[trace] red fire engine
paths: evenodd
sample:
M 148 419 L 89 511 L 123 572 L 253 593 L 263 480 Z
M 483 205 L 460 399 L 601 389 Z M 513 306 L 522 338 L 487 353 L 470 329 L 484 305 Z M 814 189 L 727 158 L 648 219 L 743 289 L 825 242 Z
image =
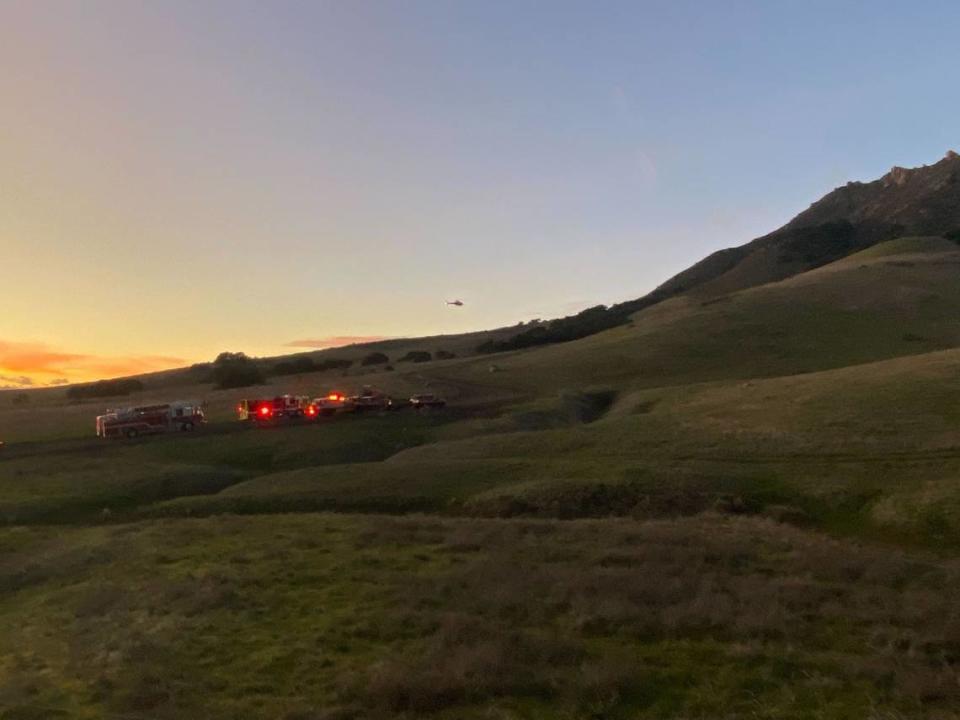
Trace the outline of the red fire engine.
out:
M 136 437 L 140 435 L 155 434 L 176 430 L 189 431 L 201 426 L 205 421 L 204 414 L 198 403 L 184 401 L 179 401 L 171 403 L 114 409 L 96 418 L 96 436 L 105 438 Z
M 316 410 L 311 404 L 309 398 L 305 396 L 298 396 L 284 395 L 273 398 L 265 399 L 246 399 L 240 401 L 237 408 L 238 416 L 241 421 L 261 422 L 268 422 L 277 420 L 298 418 L 315 414 Z

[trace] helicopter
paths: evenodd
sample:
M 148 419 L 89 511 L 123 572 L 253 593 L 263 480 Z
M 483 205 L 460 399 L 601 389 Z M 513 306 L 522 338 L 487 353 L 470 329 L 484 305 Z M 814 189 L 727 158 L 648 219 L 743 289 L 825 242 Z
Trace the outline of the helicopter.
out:
M 452 301 L 446 301 L 446 305 L 451 306 L 461 307 L 464 306 L 464 302 L 462 300 L 456 299 Z

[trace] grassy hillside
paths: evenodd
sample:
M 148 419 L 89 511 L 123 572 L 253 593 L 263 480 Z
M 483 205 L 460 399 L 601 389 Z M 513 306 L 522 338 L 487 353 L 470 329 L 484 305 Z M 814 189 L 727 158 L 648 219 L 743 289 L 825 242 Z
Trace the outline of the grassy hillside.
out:
M 413 718 L 636 718 L 748 716 L 762 718 L 956 717 L 957 685 L 948 659 L 956 652 L 957 626 L 940 622 L 951 615 L 958 579 L 953 565 L 923 556 L 853 547 L 765 521 L 704 517 L 666 523 L 619 520 L 569 522 L 407 519 L 389 520 L 356 516 L 306 515 L 171 521 L 70 529 L 18 528 L 0 532 L 0 674 L 0 703 L 6 718 Z
M 28 406 L 0 405 L 0 545 L 0 656 L 0 718 L 349 718 L 850 718 L 959 717 L 956 603 L 960 538 L 960 248 L 937 237 L 887 242 L 786 280 L 715 296 L 674 298 L 635 314 L 629 325 L 566 344 L 482 357 L 466 357 L 362 374 L 338 371 L 283 377 L 259 388 L 222 391 L 183 378 L 149 385 L 136 402 L 189 396 L 205 401 L 212 424 L 203 432 L 108 443 L 92 438 L 92 418 L 105 403 L 67 404 L 58 393 L 37 393 Z M 338 417 L 313 425 L 246 429 L 231 419 L 237 399 L 253 394 L 357 389 L 367 382 L 399 395 L 432 390 L 450 399 L 447 411 Z
M 934 240 L 908 240 L 909 252 L 902 255 L 884 255 L 883 246 L 873 249 L 874 255 L 857 255 L 783 281 L 712 298 L 678 297 L 634 314 L 632 324 L 570 343 L 455 364 L 444 375 L 536 394 L 591 384 L 607 384 L 621 389 L 795 374 L 960 346 L 960 248 Z M 502 372 L 488 373 L 491 362 Z

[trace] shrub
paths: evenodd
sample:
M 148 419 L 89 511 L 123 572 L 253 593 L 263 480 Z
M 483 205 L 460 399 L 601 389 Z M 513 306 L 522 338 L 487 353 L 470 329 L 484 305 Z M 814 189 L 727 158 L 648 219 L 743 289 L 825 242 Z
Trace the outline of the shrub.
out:
M 856 228 L 848 221 L 842 220 L 798 229 L 791 231 L 787 241 L 783 243 L 780 255 L 781 261 L 794 261 L 799 259 L 806 263 L 825 264 L 844 256 L 854 249 L 856 238 Z
M 316 371 L 316 364 L 313 359 L 307 356 L 302 356 L 276 363 L 272 369 L 272 373 L 276 375 L 286 375 L 307 373 Z
M 626 323 L 631 314 L 657 302 L 663 298 L 655 293 L 644 298 L 611 306 L 598 305 L 584 310 L 577 314 L 534 326 L 505 340 L 489 340 L 478 346 L 477 352 L 486 353 L 516 350 L 539 345 L 566 342 L 588 336 Z
M 244 387 L 263 383 L 264 379 L 260 368 L 256 362 L 241 352 L 234 353 L 228 352 L 223 352 L 214 360 L 212 368 L 212 380 L 219 389 Z
M 345 370 L 350 368 L 353 364 L 353 360 L 339 359 L 334 359 L 332 358 L 319 361 L 316 365 L 318 371 L 336 370 L 340 369 Z
M 457 357 L 456 353 L 450 351 L 444 350 L 437 350 L 434 354 L 435 359 L 440 360 L 452 359 Z
M 67 397 L 72 400 L 107 397 L 123 396 L 142 391 L 144 387 L 142 382 L 133 378 L 121 378 L 123 379 L 103 380 L 92 383 L 71 386 L 66 393 Z
M 399 362 L 413 362 L 415 363 L 428 362 L 432 360 L 432 356 L 430 352 L 424 351 L 411 351 L 399 359 Z
M 387 355 L 379 352 L 374 352 L 364 357 L 361 362 L 361 366 L 379 365 L 388 363 L 389 359 Z
M 943 237 L 955 243 L 960 244 L 960 229 L 956 229 L 944 233 Z
M 199 382 L 213 382 L 212 373 L 213 364 L 210 362 L 204 362 L 202 363 L 194 363 L 189 369 L 190 376 Z
M 300 374 L 350 368 L 354 361 L 348 360 L 331 358 L 322 360 L 318 362 L 308 356 L 301 356 L 276 363 L 273 367 L 272 372 L 276 375 L 283 375 Z
M 14 395 L 12 399 L 12 405 L 24 405 L 30 402 L 30 396 L 26 393 L 19 393 Z

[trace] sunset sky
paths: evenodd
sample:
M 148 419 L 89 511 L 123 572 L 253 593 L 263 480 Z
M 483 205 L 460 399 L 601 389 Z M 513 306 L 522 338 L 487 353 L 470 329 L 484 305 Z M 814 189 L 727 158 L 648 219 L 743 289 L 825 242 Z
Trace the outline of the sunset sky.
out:
M 960 5 L 952 2 L 468 2 L 448 1 L 230 2 L 0 0 L 0 386 L 38 385 L 133 373 L 210 359 L 224 349 L 265 356 L 371 337 L 429 334 L 487 328 L 639 296 L 712 250 L 741 243 L 775 228 L 828 190 L 851 179 L 873 179 L 895 165 L 931 164 L 960 142 L 960 99 L 954 90 Z M 463 309 L 444 305 L 462 297 Z

